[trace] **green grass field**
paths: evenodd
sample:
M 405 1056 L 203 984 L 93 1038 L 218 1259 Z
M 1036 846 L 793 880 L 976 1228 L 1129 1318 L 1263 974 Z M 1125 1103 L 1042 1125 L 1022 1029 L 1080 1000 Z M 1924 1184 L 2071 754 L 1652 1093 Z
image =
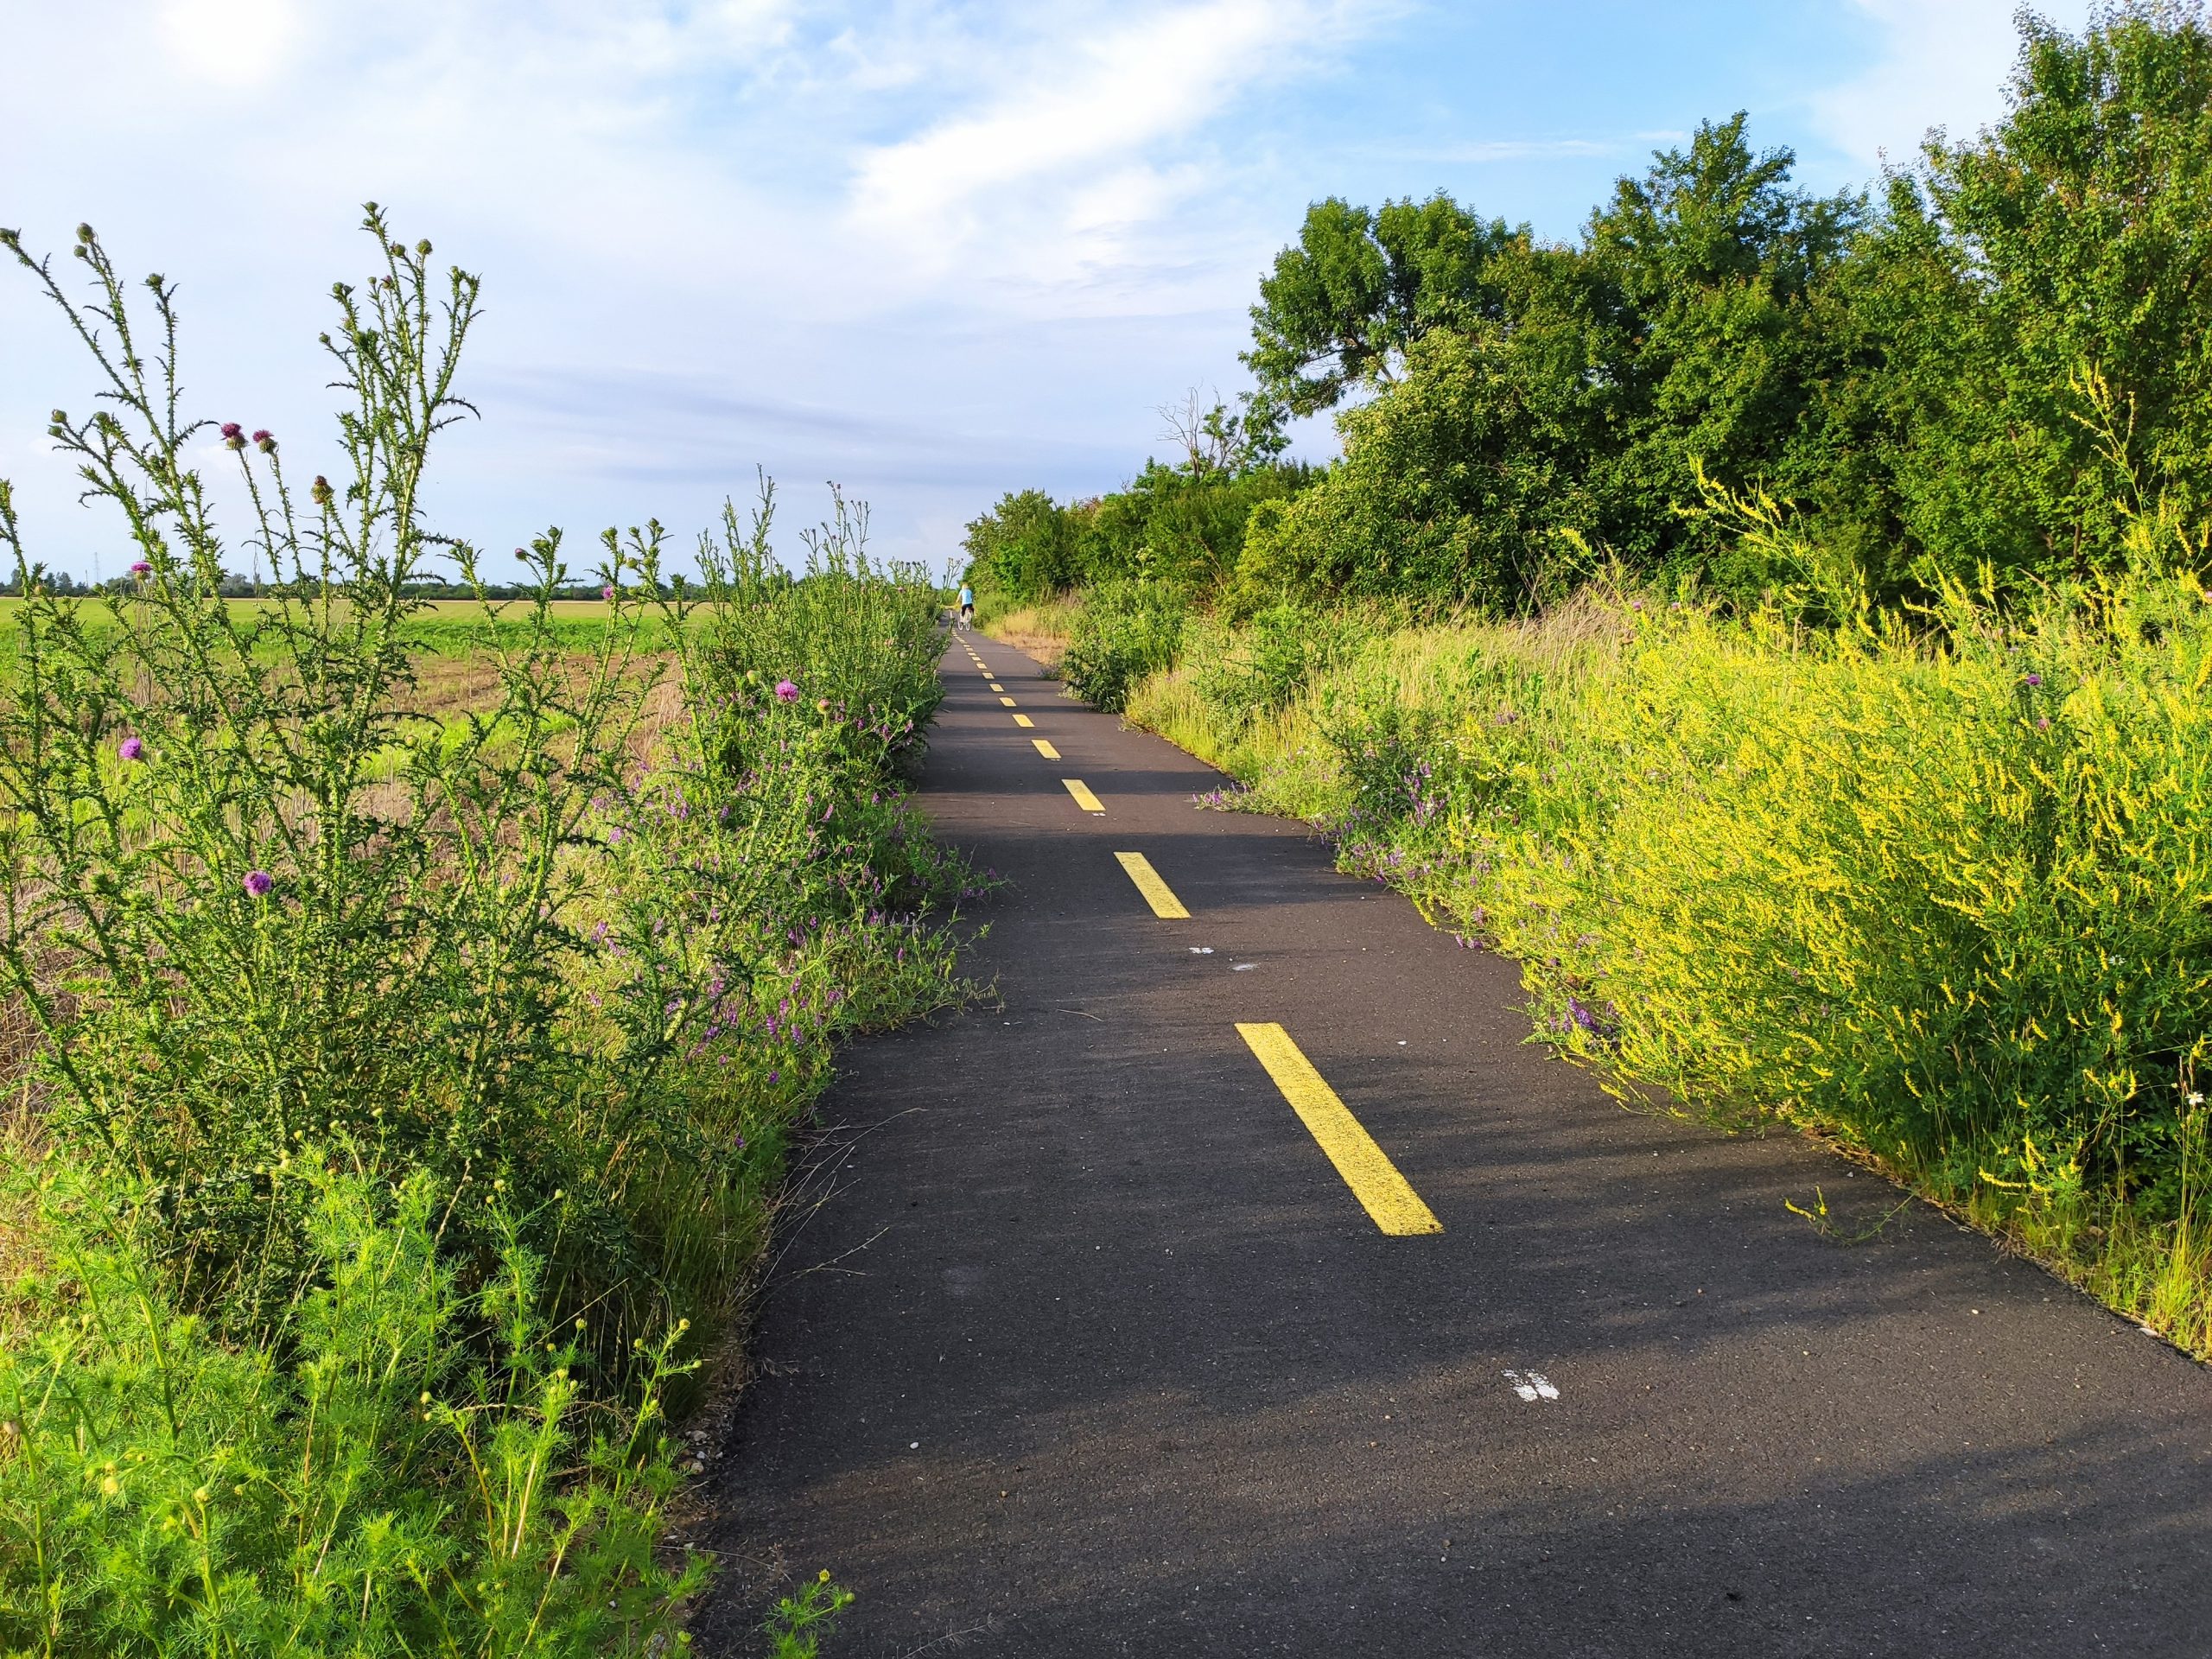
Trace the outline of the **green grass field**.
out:
M 467 657 L 499 644 L 513 642 L 526 625 L 531 607 L 524 601 L 494 601 L 488 609 L 474 601 L 429 600 L 408 626 L 409 639 L 435 657 Z M 588 652 L 601 641 L 615 607 L 605 601 L 555 601 L 550 614 L 557 643 L 577 652 Z M 17 623 L 26 602 L 20 597 L 0 596 L 0 672 L 13 664 L 17 648 Z M 667 648 L 669 624 L 659 613 L 648 610 L 638 614 L 640 649 L 655 652 Z M 264 599 L 239 599 L 228 601 L 241 616 L 275 608 L 273 601 Z M 105 619 L 106 601 L 92 599 L 79 601 L 86 618 Z

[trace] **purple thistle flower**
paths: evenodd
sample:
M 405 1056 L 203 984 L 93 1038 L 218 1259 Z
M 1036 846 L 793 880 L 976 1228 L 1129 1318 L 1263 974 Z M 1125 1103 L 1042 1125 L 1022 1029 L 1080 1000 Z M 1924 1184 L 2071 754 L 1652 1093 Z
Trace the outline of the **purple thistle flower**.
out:
M 243 879 L 244 890 L 251 896 L 258 899 L 265 896 L 274 888 L 274 878 L 267 872 L 256 869 L 247 873 Z
M 2023 684 L 2030 688 L 2039 687 L 2043 683 L 2042 677 L 2037 673 L 2031 672 L 2023 677 Z
M 797 685 L 788 679 L 779 680 L 774 689 L 774 694 L 779 701 L 787 703 L 797 701 L 799 693 Z
M 612 601 L 615 599 L 617 590 L 613 584 L 603 586 L 601 594 L 602 599 L 608 601 Z
M 153 568 L 151 564 L 145 561 L 139 561 L 130 564 L 130 573 L 132 576 L 143 578 L 151 574 Z
M 224 423 L 219 429 L 221 436 L 227 441 L 238 438 L 243 429 L 239 423 Z
M 120 759 L 126 761 L 136 761 L 141 759 L 143 752 L 143 741 L 135 734 L 124 738 L 119 744 L 117 751 Z

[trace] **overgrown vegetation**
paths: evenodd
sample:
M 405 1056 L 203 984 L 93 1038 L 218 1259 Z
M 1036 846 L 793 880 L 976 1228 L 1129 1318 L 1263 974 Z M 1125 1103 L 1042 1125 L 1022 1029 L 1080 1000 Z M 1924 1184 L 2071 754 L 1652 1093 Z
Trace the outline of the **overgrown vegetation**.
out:
M 1742 1126 L 1781 1118 L 1824 1135 L 2035 1252 L 2136 1319 L 2212 1356 L 2203 1074 L 2212 1039 L 2212 558 L 2203 194 L 2212 175 L 2212 33 L 2195 5 L 2117 6 L 2076 38 L 2027 16 L 2008 118 L 1968 142 L 1936 141 L 1872 195 L 1814 199 L 1789 187 L 1788 155 L 1755 151 L 1738 116 L 1621 183 L 1573 246 L 1549 245 L 1448 201 L 1316 205 L 1254 308 L 1255 406 L 1320 410 L 1348 396 L 1344 458 L 1302 490 L 1253 507 L 1235 569 L 1204 582 L 1079 591 L 1064 668 L 1072 688 L 1217 762 L 1249 787 L 1225 801 L 1307 817 L 1335 836 L 1346 867 L 1403 888 L 1437 921 L 1521 958 L 1541 1034 L 1600 1068 L 1624 1095 Z
M 12 677 L 0 702 L 0 974 L 33 1027 L 7 1171 L 11 1239 L 0 1311 L 0 1648 L 36 1655 L 660 1653 L 704 1567 L 660 1543 L 676 1473 L 664 1426 L 758 1256 L 789 1137 L 823 1085 L 836 1038 L 953 998 L 950 908 L 969 879 L 917 828 L 896 788 L 938 698 L 934 590 L 866 557 L 863 517 L 839 500 L 794 582 L 769 556 L 769 508 L 700 548 L 701 582 L 664 581 L 659 528 L 604 537 L 597 619 L 561 613 L 571 582 L 555 531 L 521 550 L 528 597 L 502 606 L 481 581 L 478 551 L 425 525 L 418 494 L 436 433 L 469 411 L 454 388 L 479 283 L 396 238 L 373 207 L 376 276 L 335 290 L 341 468 L 299 485 L 272 435 L 224 425 L 265 586 L 251 602 L 224 598 L 224 538 L 190 451 L 207 425 L 181 416 L 171 289 L 153 277 L 141 311 L 88 226 L 77 239 L 94 299 L 81 309 L 12 232 L 6 243 L 73 322 L 100 375 L 99 413 L 52 426 L 138 552 L 128 591 L 75 599 L 37 581 L 3 483 L 0 524 L 19 576 Z M 421 579 L 442 562 L 480 590 L 473 620 L 429 613 Z M 431 671 L 429 644 L 461 652 L 481 681 L 456 703 Z M 824 1586 L 792 1600 L 784 1623 L 819 1623 L 842 1594 Z

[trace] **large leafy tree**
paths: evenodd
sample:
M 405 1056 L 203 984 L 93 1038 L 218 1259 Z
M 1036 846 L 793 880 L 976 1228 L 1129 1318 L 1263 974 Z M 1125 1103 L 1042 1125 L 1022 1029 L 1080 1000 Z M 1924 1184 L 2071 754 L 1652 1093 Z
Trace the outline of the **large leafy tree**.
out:
M 1869 297 L 1892 318 L 1896 336 L 1887 359 L 1894 466 L 1907 537 L 1943 567 L 1984 563 L 2060 575 L 2082 575 L 2120 559 L 2126 516 L 2163 501 L 2192 522 L 2212 509 L 2212 34 L 2199 7 L 2151 3 L 2109 13 L 2078 38 L 2028 15 L 2005 119 L 1967 143 L 1931 142 L 1916 174 L 1894 180 L 1880 248 L 1891 290 Z
M 1004 494 L 998 505 L 968 524 L 963 544 L 969 556 L 968 579 L 980 588 L 1015 601 L 1037 599 L 1071 586 L 1083 574 L 1076 526 L 1067 512 L 1040 489 Z
M 1855 198 L 1813 199 L 1789 185 L 1790 152 L 1753 150 L 1742 117 L 1700 127 L 1687 149 L 1659 152 L 1643 177 L 1624 180 L 1573 248 L 1537 246 L 1523 234 L 1486 241 L 1479 263 L 1449 268 L 1463 299 L 1428 298 L 1431 325 L 1412 333 L 1376 397 L 1338 417 L 1347 456 L 1316 493 L 1264 520 L 1247 556 L 1247 580 L 1295 582 L 1344 591 L 1409 591 L 1510 607 L 1551 596 L 1584 548 L 1604 548 L 1645 567 L 1693 553 L 1697 531 L 1674 506 L 1695 493 L 1700 464 L 1727 478 L 1763 478 L 1782 464 L 1821 383 L 1825 361 L 1812 298 L 1840 257 L 1861 210 Z M 1255 357 L 1271 349 L 1264 321 L 1255 328 Z
M 1496 219 L 1484 221 L 1441 192 L 1424 201 L 1395 200 L 1373 212 L 1332 197 L 1310 206 L 1297 245 L 1280 252 L 1251 312 L 1255 346 L 1244 357 L 1266 398 L 1294 414 L 1306 415 L 1332 406 L 1357 385 L 1393 381 L 1408 346 L 1433 327 L 1465 326 L 1497 313 L 1498 297 L 1485 272 L 1497 253 L 1529 234 Z
M 1694 532 L 1675 509 L 1696 495 L 1698 468 L 1732 483 L 1769 481 L 1789 468 L 1791 448 L 1828 374 L 1827 343 L 1815 296 L 1835 273 L 1866 212 L 1859 196 L 1814 197 L 1791 186 L 1792 151 L 1753 149 L 1741 111 L 1726 122 L 1701 124 L 1687 148 L 1658 152 L 1643 178 L 1624 180 L 1586 229 L 1579 276 L 1586 293 L 1579 306 L 1592 331 L 1592 395 L 1604 403 L 1605 442 L 1586 458 L 1593 490 L 1605 502 L 1602 534 L 1623 556 L 1643 564 L 1697 551 Z

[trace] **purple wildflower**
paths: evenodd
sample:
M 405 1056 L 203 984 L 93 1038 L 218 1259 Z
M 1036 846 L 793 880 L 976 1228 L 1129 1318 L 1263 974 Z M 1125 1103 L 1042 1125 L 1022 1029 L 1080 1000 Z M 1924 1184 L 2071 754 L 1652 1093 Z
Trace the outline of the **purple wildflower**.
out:
M 2039 687 L 2043 683 L 2042 677 L 2037 673 L 2031 672 L 2023 677 L 2023 684 L 2030 688 Z
M 617 590 L 613 585 L 610 584 L 603 587 L 601 595 L 603 600 L 612 601 L 615 599 Z
M 130 564 L 130 573 L 132 576 L 142 578 L 151 574 L 153 568 L 149 562 L 139 561 Z
M 1594 1033 L 1598 1028 L 1597 1019 L 1590 1008 L 1577 998 L 1570 997 L 1568 1001 L 1568 1012 L 1574 1023 L 1585 1032 Z
M 252 435 L 252 442 L 264 454 L 274 454 L 277 446 L 272 433 L 264 428 L 255 431 Z
M 118 746 L 118 753 L 120 759 L 126 761 L 137 761 L 142 758 L 143 747 L 141 739 L 135 735 L 124 737 Z
M 257 899 L 266 896 L 274 887 L 274 878 L 265 871 L 256 869 L 247 873 L 243 879 L 244 890 L 251 896 Z
M 220 434 L 226 446 L 234 450 L 243 450 L 246 442 L 241 425 L 234 422 L 223 423 L 220 428 Z
M 799 694 L 797 685 L 788 679 L 781 679 L 774 688 L 774 694 L 779 701 L 787 703 L 796 701 Z

